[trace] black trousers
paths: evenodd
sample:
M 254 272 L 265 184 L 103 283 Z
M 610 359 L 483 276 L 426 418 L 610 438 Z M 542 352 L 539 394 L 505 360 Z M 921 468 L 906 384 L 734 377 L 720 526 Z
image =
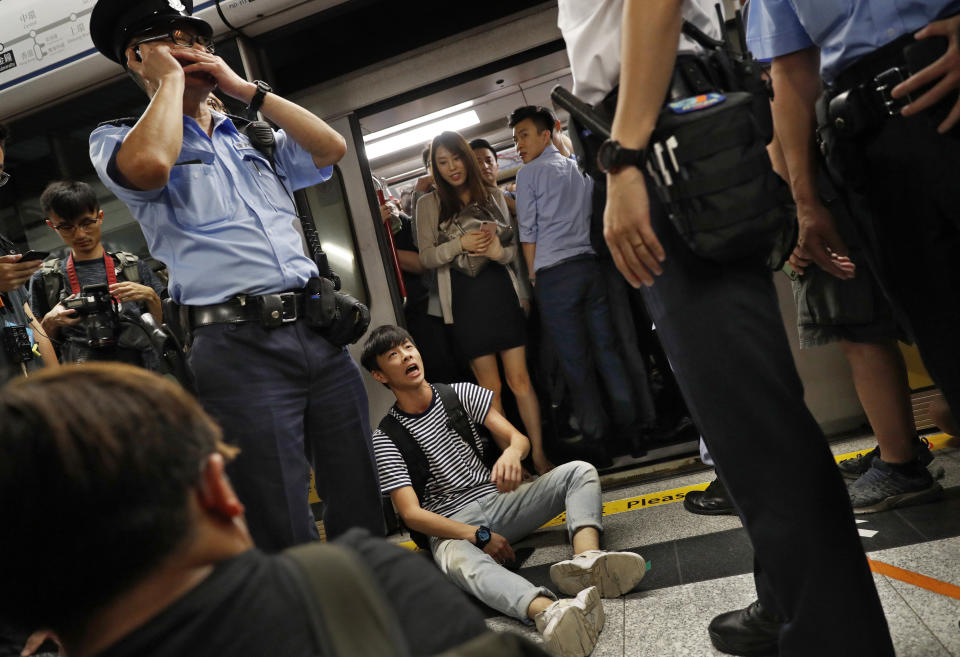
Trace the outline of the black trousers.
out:
M 345 348 L 337 348 L 300 321 L 270 330 L 255 323 L 204 326 L 195 330 L 189 361 L 202 405 L 223 428 L 225 441 L 242 449 L 240 455 L 228 467 L 229 476 L 245 509 L 248 525 L 258 548 L 271 552 L 319 537 L 307 496 L 311 464 L 315 470 L 317 491 L 325 503 L 324 524 L 328 537 L 334 537 L 357 525 L 378 536 L 384 533 L 380 491 L 373 457 L 366 391 L 358 369 Z
M 787 619 L 780 637 L 780 657 L 847 657 L 851 655 L 894 656 L 889 632 L 854 522 L 846 489 L 820 429 L 804 404 L 802 386 L 791 355 L 771 276 L 762 261 L 721 265 L 701 259 L 687 249 L 667 219 L 662 204 L 651 194 L 652 225 L 667 254 L 663 274 L 643 294 L 696 425 L 701 429 L 722 480 L 731 494 L 754 547 L 758 596 L 764 606 Z
M 847 189 L 854 216 L 870 243 L 877 276 L 892 299 L 894 305 L 905 317 L 929 373 L 944 395 L 954 414 L 960 413 L 960 285 L 960 267 L 956 261 L 960 249 L 960 127 L 945 135 L 936 134 L 934 122 L 922 114 L 916 117 L 887 120 L 880 130 L 853 148 L 846 167 L 858 167 L 861 181 L 856 191 Z

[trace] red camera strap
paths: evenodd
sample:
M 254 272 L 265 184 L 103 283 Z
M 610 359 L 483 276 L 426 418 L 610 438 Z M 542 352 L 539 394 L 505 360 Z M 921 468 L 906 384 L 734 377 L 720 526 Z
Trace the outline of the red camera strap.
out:
M 76 269 L 72 252 L 68 257 L 66 264 L 67 274 L 72 294 L 80 294 L 82 291 Z M 104 249 L 104 261 L 108 283 L 111 286 L 119 282 L 116 275 L 115 266 L 112 258 Z

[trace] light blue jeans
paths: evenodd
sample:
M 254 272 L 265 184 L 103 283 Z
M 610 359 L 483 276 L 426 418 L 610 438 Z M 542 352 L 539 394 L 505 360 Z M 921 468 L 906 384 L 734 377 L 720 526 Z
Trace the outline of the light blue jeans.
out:
M 455 520 L 472 525 L 484 525 L 513 543 L 524 538 L 566 509 L 566 524 L 569 536 L 584 527 L 593 527 L 601 531 L 601 491 L 598 472 L 591 464 L 576 460 L 560 466 L 531 482 L 526 483 L 509 493 L 493 493 L 473 502 L 450 517 Z M 547 589 L 536 586 L 517 574 L 496 563 L 493 558 L 467 540 L 431 538 L 430 543 L 435 561 L 439 567 L 456 585 L 503 614 L 527 621 L 527 610 L 531 602 L 540 595 L 556 599 L 556 595 Z

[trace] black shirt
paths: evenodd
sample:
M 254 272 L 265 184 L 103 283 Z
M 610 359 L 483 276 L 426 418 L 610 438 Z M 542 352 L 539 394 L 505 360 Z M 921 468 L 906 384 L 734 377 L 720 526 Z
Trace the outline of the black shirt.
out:
M 285 657 L 311 657 L 323 655 L 323 651 L 314 638 L 307 612 L 308 606 L 290 572 L 278 561 L 283 557 L 266 555 L 256 550 L 251 550 L 217 565 L 210 576 L 172 605 L 103 652 L 97 657 L 182 657 L 189 655 L 244 657 L 263 657 L 273 655 Z

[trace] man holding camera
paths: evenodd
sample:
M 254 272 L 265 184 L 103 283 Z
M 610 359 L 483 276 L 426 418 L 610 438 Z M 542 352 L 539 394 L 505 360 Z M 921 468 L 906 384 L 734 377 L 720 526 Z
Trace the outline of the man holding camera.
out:
M 153 255 L 169 265 L 171 298 L 177 303 L 193 340 L 189 360 L 201 403 L 223 426 L 226 440 L 242 449 L 230 470 L 257 545 L 270 552 L 319 537 L 307 498 L 310 456 L 317 475 L 317 489 L 326 506 L 324 519 L 327 535 L 337 535 L 356 524 L 382 535 L 383 521 L 371 447 L 366 394 L 359 371 L 331 330 L 319 331 L 315 311 L 333 293 L 314 261 L 304 254 L 292 192 L 325 181 L 346 150 L 344 139 L 313 114 L 273 93 L 266 83 L 245 81 L 214 53 L 211 25 L 191 16 L 193 2 L 99 0 L 91 16 L 91 36 L 100 53 L 122 65 L 152 100 L 139 120 L 105 123 L 90 135 L 91 158 L 102 181 L 128 206 L 141 225 Z M 261 124 L 275 148 L 259 150 L 231 119 L 207 107 L 206 98 L 217 87 L 221 93 L 247 103 L 281 128 L 276 132 Z M 324 294 L 303 292 L 319 282 Z
M 48 185 L 40 199 L 46 222 L 71 250 L 67 258 L 47 260 L 42 268 L 32 276 L 30 286 L 31 306 L 42 319 L 41 324 L 45 335 L 59 342 L 60 359 L 65 363 L 93 360 L 119 361 L 150 368 L 155 364 L 149 340 L 140 325 L 140 315 L 149 312 L 158 324 L 162 322 L 161 295 L 165 294 L 165 287 L 146 263 L 126 252 L 107 253 L 101 242 L 101 230 L 104 216 L 93 188 L 84 182 L 59 181 Z M 111 298 L 121 305 L 115 311 Z

